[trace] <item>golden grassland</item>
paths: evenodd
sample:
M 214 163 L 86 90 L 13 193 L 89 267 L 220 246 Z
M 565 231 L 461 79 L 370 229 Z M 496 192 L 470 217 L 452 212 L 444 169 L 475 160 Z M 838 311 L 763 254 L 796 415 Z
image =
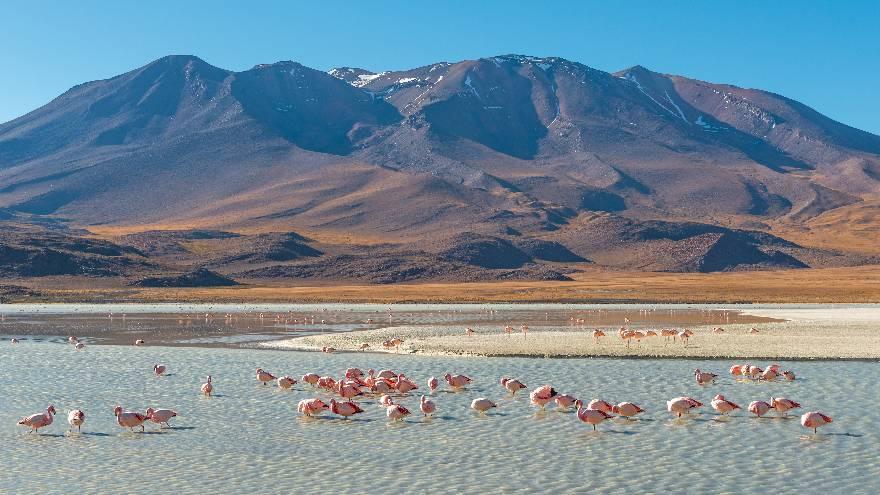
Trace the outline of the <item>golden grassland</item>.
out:
M 880 302 L 880 266 L 700 274 L 692 273 L 635 273 L 595 270 L 576 274 L 577 279 L 569 282 L 519 281 L 468 283 L 433 283 L 378 285 L 362 285 L 284 281 L 259 282 L 233 287 L 211 288 L 137 288 L 114 286 L 93 279 L 77 278 L 51 281 L 38 279 L 2 282 L 27 286 L 40 293 L 33 296 L 7 296 L 7 302 L 330 302 L 542 302 L 575 303 L 629 302 L 636 303 L 876 303 Z

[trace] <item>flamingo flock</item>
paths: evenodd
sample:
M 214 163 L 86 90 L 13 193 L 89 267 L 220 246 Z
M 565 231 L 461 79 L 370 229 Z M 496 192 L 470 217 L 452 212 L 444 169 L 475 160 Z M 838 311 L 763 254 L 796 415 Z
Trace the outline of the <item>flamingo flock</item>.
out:
M 366 412 L 356 400 L 365 397 L 378 397 L 377 402 L 391 422 L 399 422 L 412 414 L 409 408 L 395 400 L 403 400 L 420 387 L 404 373 L 385 369 L 378 372 L 372 369 L 366 372 L 354 367 L 345 370 L 341 379 L 307 372 L 299 381 L 287 375 L 278 377 L 258 367 L 254 378 L 264 386 L 273 382 L 281 390 L 289 390 L 299 382 L 332 395 L 329 399 L 316 397 L 300 400 L 296 410 L 305 417 L 317 417 L 328 411 L 332 414 L 347 419 Z M 593 399 L 587 402 L 568 394 L 559 393 L 551 384 L 544 384 L 529 391 L 529 402 L 541 410 L 553 402 L 557 410 L 564 412 L 573 407 L 578 420 L 591 426 L 595 432 L 604 421 L 617 417 L 630 421 L 646 410 L 638 404 L 626 401 L 613 403 L 600 399 Z M 144 424 L 148 422 L 169 428 L 171 419 L 177 417 L 177 412 L 171 409 L 147 408 L 144 413 L 117 406 L 113 410 L 118 425 L 131 431 L 145 431 Z M 803 407 L 797 401 L 782 397 L 771 397 L 769 401 L 757 400 L 749 403 L 745 410 L 761 419 L 772 412 L 783 418 L 791 411 Z M 666 410 L 679 418 L 687 417 L 705 404 L 691 396 L 681 396 L 666 401 Z M 56 408 L 50 404 L 45 411 L 22 418 L 17 424 L 30 428 L 29 432 L 36 432 L 53 424 Z M 816 432 L 819 428 L 834 421 L 829 415 L 818 411 L 808 411 L 801 416 L 801 425 Z M 750 380 L 768 380 L 766 371 L 779 369 L 778 365 L 772 365 L 759 372 L 751 372 L 758 367 L 750 365 L 735 365 L 731 368 L 733 376 L 742 376 Z M 727 416 L 742 407 L 717 393 L 709 404 L 721 416 Z M 444 377 L 452 393 L 463 391 L 475 381 L 467 375 L 446 373 Z M 498 403 L 486 397 L 476 397 L 471 402 L 469 407 L 481 416 L 498 407 Z M 427 420 L 439 410 L 436 400 L 426 395 L 419 395 L 418 409 Z M 498 382 L 511 398 L 527 387 L 521 380 L 505 376 Z M 82 410 L 76 409 L 68 412 L 68 424 L 79 432 L 87 417 Z M 713 385 L 719 375 L 697 369 L 694 373 L 697 383 L 706 386 Z M 213 391 L 213 381 L 210 374 L 200 389 L 202 394 L 210 396 Z M 439 386 L 439 379 L 432 377 L 427 381 L 430 394 L 434 394 Z M 153 372 L 160 377 L 167 367 L 154 364 Z

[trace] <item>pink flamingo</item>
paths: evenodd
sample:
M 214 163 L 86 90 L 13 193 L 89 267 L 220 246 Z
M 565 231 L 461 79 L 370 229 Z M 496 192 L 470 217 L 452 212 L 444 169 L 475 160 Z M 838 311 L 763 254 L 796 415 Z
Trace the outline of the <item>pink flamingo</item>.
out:
M 761 379 L 767 381 L 773 381 L 780 375 L 776 368 L 770 367 L 765 370 L 761 375 Z
M 392 421 L 399 421 L 412 413 L 406 408 L 398 404 L 392 404 L 386 408 L 386 416 Z
M 775 398 L 771 397 L 770 402 L 770 406 L 783 416 L 785 416 L 789 410 L 799 408 L 802 406 L 800 404 L 792 400 L 784 398 Z
M 759 418 L 766 414 L 771 408 L 770 404 L 764 401 L 752 401 L 748 407 L 748 411 L 754 414 Z
M 603 411 L 595 409 L 587 409 L 583 408 L 583 402 L 579 400 L 575 404 L 577 408 L 577 416 L 580 421 L 591 424 L 595 432 L 597 429 L 597 425 L 613 416 Z
M 41 428 L 47 427 L 53 423 L 54 415 L 56 411 L 53 405 L 49 405 L 44 413 L 34 414 L 21 419 L 17 424 L 32 428 L 28 433 L 36 432 Z
M 554 399 L 557 409 L 564 411 L 573 406 L 577 400 L 575 397 L 567 394 L 558 394 Z
M 741 376 L 743 373 L 743 365 L 732 365 L 730 369 L 730 374 L 734 376 Z
M 598 410 L 603 412 L 609 414 L 613 412 L 613 405 L 603 400 L 595 399 L 590 401 L 586 407 L 586 409 L 594 410 Z
M 265 371 L 261 368 L 256 368 L 256 379 L 261 382 L 265 386 L 269 382 L 273 381 L 277 379 L 277 377 L 268 372 Z
M 378 403 L 379 401 L 379 405 L 386 408 L 394 404 L 393 398 L 386 394 L 380 397 Z
M 342 397 L 346 399 L 350 399 L 357 396 L 363 395 L 363 393 L 359 387 L 349 384 L 340 381 L 336 389 L 337 393 Z
M 814 434 L 817 433 L 817 428 L 833 422 L 831 417 L 823 413 L 817 411 L 805 412 L 801 417 L 801 425 L 806 428 L 810 428 L 814 430 Z
M 495 403 L 490 400 L 486 398 L 477 398 L 472 401 L 471 406 L 472 409 L 479 412 L 481 414 L 485 414 L 489 409 L 498 407 Z
M 299 402 L 297 407 L 297 411 L 306 416 L 311 417 L 318 415 L 324 410 L 328 409 L 328 407 L 321 399 L 315 398 L 310 399 L 304 399 Z
M 175 411 L 168 409 L 159 409 L 147 408 L 145 412 L 148 420 L 156 424 L 163 425 L 170 428 L 170 424 L 169 423 L 170 419 L 177 416 L 177 413 Z
M 143 423 L 149 418 L 145 415 L 135 411 L 126 411 L 120 406 L 116 406 L 114 409 L 114 413 L 116 417 L 117 424 L 124 428 L 129 428 L 132 432 L 134 428 L 139 426 L 143 433 L 144 429 Z
M 465 375 L 452 375 L 448 372 L 444 377 L 448 384 L 456 391 L 472 383 L 472 379 Z
M 718 412 L 722 415 L 725 415 L 730 412 L 737 409 L 742 409 L 738 405 L 728 400 L 726 400 L 724 396 L 719 394 L 714 397 L 710 404 L 712 408 Z
M 317 374 L 313 373 L 309 373 L 302 376 L 301 381 L 309 384 L 314 388 L 318 382 L 320 378 Z
M 433 376 L 429 378 L 428 383 L 428 387 L 431 393 L 435 392 L 439 386 L 439 382 L 437 378 Z
M 320 377 L 317 383 L 317 386 L 328 391 L 334 391 L 338 388 L 335 380 L 331 377 L 327 376 L 322 376 L 324 377 Z
M 500 383 L 512 396 L 516 394 L 516 392 L 522 389 L 526 388 L 526 385 L 517 379 L 512 379 L 507 377 L 503 377 L 500 382 Z
M 547 404 L 553 400 L 558 394 L 550 385 L 543 385 L 533 390 L 530 394 L 530 402 L 539 406 L 543 410 Z
M 85 420 L 85 413 L 81 410 L 72 410 L 68 412 L 68 423 L 70 424 L 71 428 L 76 427 L 77 431 L 81 431 L 81 427 Z
M 679 418 L 684 414 L 689 414 L 691 409 L 697 408 L 703 405 L 702 403 L 690 397 L 684 396 L 686 397 L 678 397 L 667 401 L 667 410 L 672 413 L 676 414 Z
M 600 338 L 606 336 L 606 334 L 601 330 L 597 329 L 593 331 L 592 336 L 596 344 L 600 343 Z
M 644 412 L 642 408 L 635 404 L 630 402 L 622 402 L 612 407 L 612 412 L 619 415 L 623 417 L 629 418 Z
M 384 369 L 386 370 L 381 370 L 377 375 L 376 373 L 376 377 L 384 379 L 396 379 L 398 375 L 394 372 L 390 370 Z
M 795 376 L 794 372 L 790 371 L 784 371 L 783 374 L 784 378 L 789 381 L 794 381 L 796 377 Z
M 159 364 L 155 364 L 153 368 L 154 372 L 157 376 L 159 376 L 163 375 L 166 371 L 166 366 L 164 365 Z
M 436 406 L 435 402 L 427 398 L 426 396 L 422 395 L 420 399 L 420 409 L 424 416 L 428 417 L 432 415 L 436 410 Z
M 357 404 L 351 401 L 342 402 L 338 402 L 334 399 L 330 399 L 330 411 L 335 414 L 342 416 L 345 418 L 364 412 Z
M 416 383 L 409 379 L 401 372 L 398 377 L 395 387 L 400 393 L 405 394 L 413 390 L 419 389 Z
M 206 383 L 204 383 L 201 387 L 201 392 L 206 396 L 211 396 L 211 395 L 213 391 L 212 379 L 211 375 L 208 375 L 206 379 Z
M 288 390 L 292 388 L 297 382 L 296 380 L 289 376 L 285 376 L 278 378 L 276 382 L 278 387 L 284 390 Z

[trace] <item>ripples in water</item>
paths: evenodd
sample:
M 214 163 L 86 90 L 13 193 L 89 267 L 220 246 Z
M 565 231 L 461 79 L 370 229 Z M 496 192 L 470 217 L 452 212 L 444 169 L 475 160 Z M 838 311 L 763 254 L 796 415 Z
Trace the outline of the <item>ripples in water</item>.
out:
M 78 353 L 65 343 L 26 343 L 0 346 L 0 441 L 5 449 L 0 459 L 0 493 L 207 493 L 271 493 L 319 491 L 467 493 L 476 491 L 534 493 L 611 492 L 736 493 L 784 487 L 784 491 L 875 493 L 880 491 L 880 472 L 875 385 L 880 377 L 879 364 L 859 362 L 808 362 L 780 363 L 806 379 L 793 382 L 751 383 L 734 381 L 726 375 L 727 361 L 481 358 L 309 353 L 228 349 L 92 346 Z M 418 416 L 418 392 L 399 400 L 416 414 L 400 424 L 390 424 L 374 400 L 363 400 L 366 413 L 347 421 L 329 416 L 311 419 L 296 415 L 296 402 L 320 394 L 299 383 L 290 392 L 256 384 L 252 371 L 257 367 L 298 377 L 309 371 L 338 376 L 347 366 L 401 369 L 424 386 L 426 379 L 449 371 L 469 374 L 477 381 L 468 391 L 436 393 L 437 415 L 428 421 Z M 597 433 L 577 420 L 573 412 L 539 411 L 528 404 L 527 390 L 509 398 L 497 382 L 502 375 L 517 376 L 532 388 L 545 383 L 581 398 L 636 402 L 648 410 L 635 421 L 614 419 L 601 424 Z M 717 392 L 745 407 L 749 401 L 783 395 L 832 415 L 835 421 L 812 436 L 795 419 L 754 419 L 742 412 L 731 418 L 718 418 L 707 405 Z M 179 411 L 167 430 L 149 424 L 147 434 L 125 432 L 115 424 L 112 409 L 117 403 L 128 408 L 169 407 Z M 14 424 L 21 416 L 42 410 L 52 402 L 60 412 L 45 433 L 33 436 Z M 687 419 L 672 418 L 664 411 L 667 398 L 688 394 L 706 402 L 703 412 Z M 81 434 L 66 434 L 66 410 L 82 407 L 88 417 Z M 479 395 L 496 400 L 500 407 L 484 417 L 474 413 L 467 406 Z M 719 384 L 702 388 L 692 381 L 695 366 L 720 373 Z M 217 395 L 209 399 L 198 395 L 206 374 L 213 374 Z M 157 361 L 168 365 L 172 376 L 155 378 L 150 370 Z

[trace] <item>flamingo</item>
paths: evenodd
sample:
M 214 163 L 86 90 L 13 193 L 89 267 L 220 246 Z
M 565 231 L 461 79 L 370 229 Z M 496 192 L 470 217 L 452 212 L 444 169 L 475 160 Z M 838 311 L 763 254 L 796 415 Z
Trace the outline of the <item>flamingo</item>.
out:
M 158 364 L 154 364 L 153 370 L 155 374 L 155 375 L 159 376 L 163 375 L 166 371 L 167 367 L 164 365 Z
M 577 416 L 580 421 L 591 424 L 595 432 L 597 429 L 597 425 L 613 416 L 603 411 L 595 409 L 587 409 L 583 408 L 583 402 L 579 399 L 575 404 L 577 408 Z
M 170 424 L 169 423 L 170 419 L 177 416 L 177 413 L 175 411 L 168 409 L 159 409 L 147 408 L 145 412 L 147 419 L 152 422 L 156 424 L 163 425 L 170 428 Z
M 343 382 L 339 382 L 336 388 L 336 392 L 342 397 L 346 399 L 350 399 L 363 394 L 359 387 Z
M 73 347 L 77 350 L 81 350 L 85 348 L 85 344 L 81 342 L 76 342 L 75 346 Z
M 806 428 L 810 428 L 814 430 L 814 434 L 817 433 L 817 428 L 833 422 L 832 417 L 817 411 L 805 412 L 801 417 L 801 425 Z
M 395 387 L 400 393 L 405 394 L 413 390 L 419 389 L 416 383 L 409 379 L 402 373 L 398 377 Z
M 565 411 L 566 410 L 574 405 L 577 399 L 571 395 L 565 394 L 559 394 L 554 397 L 554 399 L 557 409 Z
M 422 395 L 420 399 L 420 409 L 424 416 L 428 417 L 432 415 L 436 410 L 436 406 L 435 402 L 427 398 L 426 396 Z
M 212 379 L 211 375 L 208 375 L 206 379 L 206 383 L 204 383 L 201 387 L 201 392 L 206 396 L 211 396 L 211 395 L 213 391 Z
M 311 399 L 304 399 L 299 402 L 297 408 L 298 412 L 306 416 L 311 417 L 315 416 L 321 413 L 321 411 L 328 409 L 328 407 L 320 398 L 313 398 Z
M 517 379 L 512 379 L 507 377 L 503 377 L 500 382 L 503 387 L 513 396 L 520 390 L 526 388 L 526 385 Z
M 270 373 L 265 371 L 261 368 L 256 368 L 256 379 L 261 382 L 265 386 L 269 382 L 278 379 Z
M 72 410 L 68 412 L 68 422 L 71 427 L 71 432 L 73 427 L 76 427 L 77 431 L 81 431 L 81 426 L 85 420 L 85 413 L 81 410 Z
M 458 390 L 472 383 L 472 379 L 465 375 L 452 375 L 448 372 L 444 377 L 449 385 L 455 390 Z
M 68 339 L 68 343 L 72 344 L 72 345 L 78 342 L 78 340 L 76 336 L 69 336 Z
M 390 370 L 384 369 L 386 370 L 381 370 L 376 376 L 377 378 L 388 379 L 393 379 L 397 378 L 397 374 L 394 372 Z
M 767 381 L 774 381 L 779 375 L 777 368 L 771 367 L 765 370 L 761 375 L 761 379 Z
M 470 336 L 474 334 L 474 330 L 470 328 L 466 328 L 465 333 L 468 336 Z
M 302 376 L 301 381 L 309 384 L 314 388 L 320 378 L 317 374 L 313 373 L 309 373 L 307 374 Z
M 548 403 L 553 400 L 553 398 L 557 396 L 557 392 L 549 385 L 543 385 L 533 390 L 530 394 L 530 402 L 539 406 L 543 410 Z
M 393 398 L 387 394 L 383 394 L 379 399 L 379 405 L 386 408 L 394 404 Z
M 738 405 L 728 400 L 726 400 L 724 396 L 719 394 L 714 397 L 710 404 L 712 408 L 718 412 L 722 415 L 725 415 L 730 412 L 736 409 L 742 409 Z
M 342 402 L 338 402 L 334 399 L 331 399 L 329 408 L 332 413 L 337 414 L 346 418 L 364 412 L 357 404 L 351 401 Z
M 481 414 L 485 414 L 489 409 L 497 407 L 495 403 L 490 400 L 486 398 L 478 398 L 473 400 L 470 407 Z
M 594 410 L 598 410 L 603 412 L 609 414 L 613 412 L 613 405 L 603 400 L 595 399 L 590 401 L 586 407 L 586 409 Z
M 370 345 L 367 343 L 362 343 L 361 345 L 360 343 L 359 349 L 362 351 L 364 351 L 370 348 Z
M 386 416 L 392 421 L 399 421 L 403 419 L 412 413 L 408 409 L 398 404 L 391 404 L 386 409 Z
M 699 369 L 695 369 L 694 374 L 696 382 L 701 385 L 705 385 L 710 384 L 716 379 L 718 375 L 708 372 L 704 372 Z
M 612 407 L 612 412 L 619 415 L 623 417 L 629 418 L 641 413 L 645 411 L 641 407 L 633 403 L 629 402 L 622 402 Z
M 276 379 L 276 383 L 278 387 L 284 390 L 288 390 L 292 388 L 297 382 L 295 379 L 289 376 L 284 376 Z
M 49 405 L 44 413 L 34 414 L 21 419 L 17 424 L 32 428 L 28 433 L 36 432 L 41 428 L 46 427 L 52 424 L 54 419 L 54 415 L 56 411 L 53 405 Z
M 700 407 L 704 404 L 690 397 L 683 396 L 685 397 L 678 397 L 667 401 L 667 410 L 672 413 L 676 414 L 679 418 L 684 414 L 689 414 L 690 410 L 696 408 Z
M 748 407 L 748 411 L 754 414 L 759 418 L 766 414 L 771 408 L 770 404 L 764 401 L 752 401 Z
M 775 398 L 771 397 L 770 402 L 770 406 L 783 416 L 785 416 L 789 410 L 799 408 L 802 406 L 800 404 L 792 400 L 784 398 Z
M 114 413 L 116 417 L 117 424 L 124 428 L 129 428 L 132 432 L 135 427 L 141 427 L 142 433 L 144 429 L 143 423 L 148 419 L 147 416 L 136 411 L 129 411 L 125 410 L 120 406 L 116 406 L 114 409 Z
M 732 365 L 730 369 L 730 374 L 734 376 L 739 376 L 743 375 L 743 365 Z
M 592 336 L 596 344 L 599 344 L 600 340 L 601 337 L 605 337 L 607 335 L 601 330 L 597 329 L 593 331 Z
M 796 377 L 795 376 L 794 372 L 790 371 L 784 371 L 783 374 L 784 378 L 789 381 L 794 381 Z
M 439 382 L 437 378 L 433 376 L 429 378 L 428 383 L 428 387 L 431 393 L 433 393 L 439 386 Z

